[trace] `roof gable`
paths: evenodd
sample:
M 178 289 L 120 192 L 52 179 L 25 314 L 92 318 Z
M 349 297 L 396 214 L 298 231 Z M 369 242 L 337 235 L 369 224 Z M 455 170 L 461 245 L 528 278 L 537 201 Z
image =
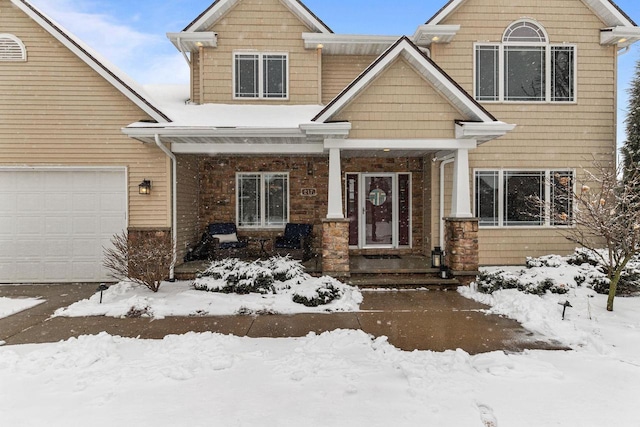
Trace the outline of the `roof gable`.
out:
M 402 57 L 415 68 L 417 72 L 430 82 L 436 90 L 470 121 L 487 122 L 496 122 L 497 120 L 465 91 L 449 76 L 406 37 L 402 37 L 373 63 L 341 93 L 328 104 L 313 120 L 317 122 L 328 122 L 333 118 L 361 93 L 365 90 L 374 79 L 386 70 L 397 58 Z
M 582 0 L 602 21 L 606 25 L 612 27 L 622 26 L 627 27 L 635 27 L 636 23 L 611 0 Z M 438 25 L 448 17 L 467 0 L 451 0 L 440 9 L 437 13 L 425 23 L 429 25 Z
M 241 0 L 217 0 L 211 5 L 183 30 L 183 32 L 197 32 L 206 31 L 231 9 Z M 312 12 L 299 0 L 280 0 L 284 5 L 294 13 L 304 24 L 315 32 L 324 33 L 332 33 L 333 31 Z
M 11 2 L 78 57 L 106 80 L 115 88 L 155 120 L 159 122 L 171 122 L 170 118 L 151 102 L 141 86 L 127 76 L 74 36 L 26 0 L 10 0 Z

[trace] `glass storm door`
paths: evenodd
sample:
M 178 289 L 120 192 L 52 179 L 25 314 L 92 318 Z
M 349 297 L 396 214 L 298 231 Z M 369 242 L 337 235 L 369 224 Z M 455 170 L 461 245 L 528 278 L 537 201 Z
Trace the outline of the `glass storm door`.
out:
M 395 206 L 394 175 L 364 175 L 363 180 L 363 194 L 364 217 L 361 223 L 365 225 L 362 230 L 364 234 L 363 238 L 365 247 L 393 247 L 396 240 L 396 232 L 397 228 L 395 224 L 396 213 Z

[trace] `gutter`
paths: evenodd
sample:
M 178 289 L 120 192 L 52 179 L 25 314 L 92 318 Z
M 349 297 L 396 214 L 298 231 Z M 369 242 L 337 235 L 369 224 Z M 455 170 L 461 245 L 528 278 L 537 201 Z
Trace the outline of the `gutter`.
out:
M 169 277 L 170 281 L 175 280 L 175 266 L 177 259 L 177 161 L 176 157 L 162 142 L 159 135 L 155 133 L 154 137 L 156 145 L 171 159 L 172 167 L 172 228 L 172 261 L 170 267 Z

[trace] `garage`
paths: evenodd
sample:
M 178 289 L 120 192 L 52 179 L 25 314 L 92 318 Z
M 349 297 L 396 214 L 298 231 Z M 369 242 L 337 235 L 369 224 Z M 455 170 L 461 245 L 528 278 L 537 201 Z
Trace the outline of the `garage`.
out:
M 44 169 L 22 168 L 0 168 L 0 283 L 95 282 L 109 280 L 107 272 L 102 266 L 103 246 L 108 246 L 113 235 L 127 229 L 127 189 L 125 168 L 48 168 Z

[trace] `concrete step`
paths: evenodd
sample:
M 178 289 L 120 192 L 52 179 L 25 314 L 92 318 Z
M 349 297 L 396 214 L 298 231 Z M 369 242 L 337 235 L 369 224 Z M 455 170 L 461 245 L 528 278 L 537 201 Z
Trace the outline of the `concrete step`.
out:
M 454 289 L 460 285 L 457 279 L 444 279 L 430 275 L 420 274 L 383 274 L 369 275 L 357 274 L 352 276 L 346 281 L 350 284 L 362 288 L 382 288 L 399 289 L 418 288 L 441 289 Z

